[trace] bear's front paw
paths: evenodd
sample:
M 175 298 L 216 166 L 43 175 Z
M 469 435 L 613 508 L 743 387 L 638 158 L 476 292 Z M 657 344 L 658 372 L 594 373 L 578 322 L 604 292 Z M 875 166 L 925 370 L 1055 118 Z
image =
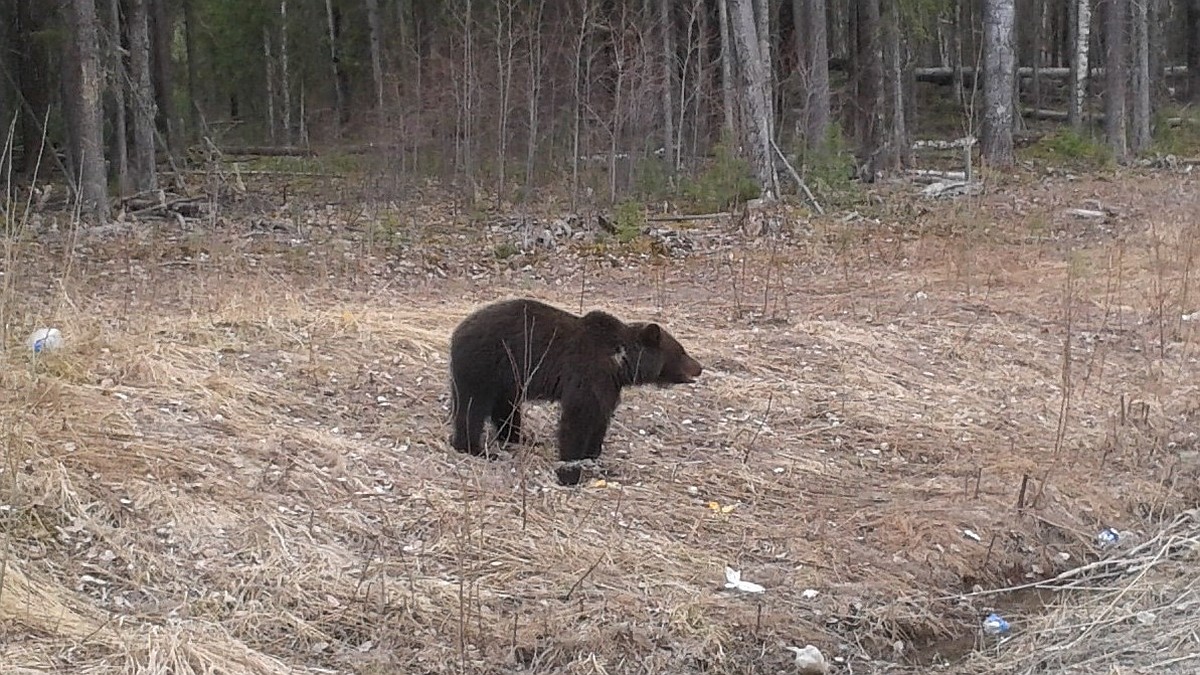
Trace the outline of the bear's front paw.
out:
M 598 463 L 592 459 L 581 459 L 562 462 L 557 468 L 556 471 L 560 484 L 566 486 L 572 486 L 577 485 L 582 481 L 585 469 L 590 473 L 599 473 L 600 469 Z

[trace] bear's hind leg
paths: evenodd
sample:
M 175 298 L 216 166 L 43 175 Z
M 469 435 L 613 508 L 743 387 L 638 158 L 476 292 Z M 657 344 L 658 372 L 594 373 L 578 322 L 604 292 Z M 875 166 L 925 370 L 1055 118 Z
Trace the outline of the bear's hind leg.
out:
M 525 441 L 522 432 L 522 422 L 519 402 L 508 396 L 501 396 L 495 403 L 491 412 L 491 418 L 497 429 L 497 436 L 499 443 L 503 445 L 514 444 L 521 444 Z

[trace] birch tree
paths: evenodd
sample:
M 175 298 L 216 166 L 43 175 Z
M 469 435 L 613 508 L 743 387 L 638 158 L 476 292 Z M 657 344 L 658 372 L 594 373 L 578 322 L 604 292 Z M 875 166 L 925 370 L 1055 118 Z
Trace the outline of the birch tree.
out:
M 1088 74 L 1088 64 L 1092 15 L 1090 0 L 1070 0 L 1070 32 L 1072 52 L 1070 63 L 1068 117 L 1070 126 L 1077 130 L 1081 129 L 1083 122 L 1083 105 L 1087 98 Z
M 1014 115 L 1015 43 L 1015 0 L 985 0 L 983 20 L 984 26 L 984 115 L 982 131 L 982 154 L 992 166 L 1003 168 L 1011 166 L 1014 162 L 1012 130 Z
M 757 33 L 757 27 L 752 0 L 727 0 L 729 4 L 730 26 L 737 59 L 737 67 L 740 77 L 739 93 L 742 102 L 744 136 L 747 140 L 745 150 L 763 195 L 769 198 L 778 195 L 778 178 L 774 167 L 769 108 L 766 98 L 767 67 L 762 61 L 763 54 Z

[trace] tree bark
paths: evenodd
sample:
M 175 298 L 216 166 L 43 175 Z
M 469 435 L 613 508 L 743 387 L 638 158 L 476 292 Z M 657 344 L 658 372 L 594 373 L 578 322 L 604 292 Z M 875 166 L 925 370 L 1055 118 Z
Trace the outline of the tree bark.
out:
M 1087 99 L 1089 44 L 1091 32 L 1091 9 L 1090 0 L 1070 0 L 1070 23 L 1069 30 L 1071 38 L 1072 52 L 1070 63 L 1068 114 L 1069 124 L 1075 131 L 1083 128 L 1083 107 Z
M 182 0 L 182 7 L 185 21 L 184 32 L 185 50 L 187 63 L 186 68 L 188 108 L 187 117 L 191 134 L 197 138 L 203 133 L 200 126 L 199 105 L 197 86 L 195 44 L 195 34 L 196 30 L 193 4 L 194 0 Z
M 382 31 L 379 11 L 378 0 L 365 0 L 368 20 L 371 62 L 372 66 L 372 76 L 376 97 L 376 110 L 381 120 L 384 113 L 384 91 L 381 47 L 382 39 Z
M 775 138 L 774 74 L 771 37 L 770 5 L 769 0 L 754 0 L 754 16 L 759 49 L 764 76 L 763 83 L 763 95 L 766 106 L 769 138 Z
M 1133 90 L 1131 149 L 1134 153 L 1139 153 L 1147 149 L 1151 142 L 1151 86 L 1149 65 L 1150 57 L 1148 0 L 1135 0 L 1130 4 L 1133 11 L 1132 21 L 1133 63 Z
M 280 0 L 280 64 L 281 86 L 280 98 L 281 102 L 282 123 L 284 135 L 284 141 L 287 146 L 292 144 L 292 135 L 290 85 L 290 71 L 288 59 L 288 37 L 287 0 Z
M 172 36 L 172 23 L 164 0 L 148 0 L 148 20 L 151 55 L 150 61 L 153 90 L 156 103 L 156 127 L 161 134 L 167 150 L 172 153 L 176 148 L 176 141 L 174 132 L 176 124 L 172 95 L 171 58 L 170 47 Z
M 662 121 L 663 119 L 665 158 L 669 171 L 673 176 L 677 167 L 677 158 L 675 133 L 674 92 L 676 85 L 676 60 L 674 40 L 674 23 L 671 16 L 671 8 L 672 0 L 658 0 L 658 20 L 660 35 L 662 86 Z
M 525 191 L 527 199 L 531 194 L 533 182 L 538 141 L 539 121 L 539 103 L 541 99 L 543 62 L 543 17 L 547 0 L 537 0 L 536 11 L 531 12 L 527 29 L 528 47 L 528 130 L 525 171 Z
M 333 0 L 325 0 L 328 32 L 330 63 L 332 72 L 335 98 L 335 109 L 334 132 L 335 138 L 340 138 L 341 126 L 346 120 L 345 92 L 343 86 L 343 76 L 340 64 L 338 45 L 339 27 L 339 19 L 335 14 Z
M 128 21 L 129 26 L 131 93 L 133 108 L 133 154 L 134 188 L 140 192 L 157 188 L 155 133 L 156 107 L 151 70 L 151 49 L 148 19 L 148 0 L 131 0 Z
M 44 166 L 46 159 L 43 155 L 44 130 L 43 125 L 50 101 L 49 60 L 44 41 L 37 36 L 46 26 L 50 4 L 42 0 L 18 0 L 16 7 L 16 32 L 18 52 L 15 59 L 17 67 L 18 100 L 22 101 L 19 127 L 18 131 L 23 149 L 22 158 L 22 172 L 26 178 L 37 178 L 33 174 L 40 160 Z
M 985 72 L 984 91 L 985 106 L 982 133 L 982 154 L 991 165 L 998 168 L 1008 168 L 1014 163 L 1013 140 L 1015 57 L 1014 52 L 1015 34 L 1015 8 L 1013 0 L 986 0 L 984 10 Z
M 265 74 L 265 93 L 268 129 L 268 136 L 273 145 L 276 141 L 278 128 L 275 105 L 276 95 L 276 87 L 274 75 L 275 67 L 272 54 L 271 41 L 271 33 L 269 25 L 263 24 L 263 50 Z
M 506 176 L 507 164 L 511 86 L 514 68 L 514 56 L 516 40 L 514 29 L 515 0 L 505 0 L 497 5 L 497 19 L 496 44 L 499 109 L 497 117 L 497 168 L 498 172 L 497 183 L 497 199 L 503 199 L 506 193 Z
M 121 41 L 122 32 L 121 27 L 120 0 L 109 0 L 109 88 L 112 98 L 112 159 L 117 179 L 118 196 L 123 197 L 127 194 L 130 184 L 125 92 L 128 72 L 125 66 Z
M 741 82 L 740 92 L 743 105 L 743 123 L 747 144 L 746 151 L 763 197 L 772 198 L 778 195 L 778 178 L 774 168 L 770 131 L 769 108 L 765 99 L 767 73 L 762 60 L 762 52 L 758 38 L 752 0 L 728 0 L 733 40 L 737 55 L 737 64 Z
M 965 11 L 964 5 L 969 0 L 956 0 L 953 10 L 954 14 L 952 48 L 952 84 L 956 101 L 961 106 L 965 106 L 964 91 L 963 62 L 963 46 L 962 35 L 969 25 L 964 19 Z
M 899 0 L 884 0 L 881 4 L 882 16 L 882 25 L 886 74 L 887 120 L 887 145 L 889 149 L 884 155 L 889 170 L 910 165 L 911 147 L 906 121 L 904 62 L 902 56 Z
M 106 220 L 108 203 L 103 149 L 101 92 L 102 82 L 97 30 L 98 19 L 94 0 L 72 0 L 70 17 L 73 36 L 71 51 L 75 57 L 69 67 L 75 71 L 73 79 L 78 86 L 75 96 L 77 112 L 74 133 L 77 140 L 77 157 L 80 180 L 79 187 L 82 213 L 92 218 L 94 223 L 101 224 Z
M 872 183 L 876 175 L 887 162 L 881 154 L 885 152 L 883 134 L 884 130 L 883 109 L 883 68 L 881 31 L 880 0 L 855 0 L 855 18 L 854 16 L 856 49 L 855 69 L 857 114 L 855 115 L 859 154 L 860 179 Z
M 804 71 L 804 93 L 805 139 L 807 147 L 814 150 L 824 148 L 830 115 L 829 54 L 827 35 L 827 0 L 793 0 L 795 29 L 798 42 L 798 60 Z
M 1200 103 L 1200 0 L 1186 0 L 1186 61 L 1188 77 L 1188 96 L 1190 101 L 1194 103 Z
M 1105 15 L 1105 36 L 1106 40 L 1105 69 L 1106 88 L 1105 95 L 1105 130 L 1108 142 L 1117 161 L 1124 162 L 1127 156 L 1126 102 L 1127 104 L 1126 83 L 1128 75 L 1127 40 L 1126 30 L 1128 21 L 1129 0 L 1106 0 Z
M 727 0 L 717 0 L 721 50 L 720 57 L 721 64 L 722 98 L 724 118 L 723 127 L 725 133 L 731 137 L 736 129 L 735 122 L 735 84 L 733 78 L 733 65 L 735 49 L 733 45 L 732 29 L 729 21 Z

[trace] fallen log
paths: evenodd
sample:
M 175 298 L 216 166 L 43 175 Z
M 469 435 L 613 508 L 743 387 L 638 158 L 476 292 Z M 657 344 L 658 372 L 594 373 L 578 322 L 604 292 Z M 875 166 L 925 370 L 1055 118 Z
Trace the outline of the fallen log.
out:
M 305 157 L 311 157 L 317 154 L 309 148 L 290 146 L 233 146 L 219 149 L 221 153 L 226 155 L 249 156 L 278 157 L 282 156 Z
M 915 81 L 946 86 L 952 85 L 954 78 L 954 67 L 923 67 L 914 69 Z M 1051 80 L 1066 80 L 1070 74 L 1070 69 L 1065 67 L 1043 67 L 1038 69 L 1039 78 Z M 1186 65 L 1164 66 L 1163 72 L 1164 77 L 1177 77 L 1186 75 L 1187 69 Z M 972 86 L 975 75 L 975 68 L 962 68 L 963 86 Z M 1018 69 L 1019 78 L 1032 79 L 1035 70 L 1031 67 L 1022 67 Z M 1092 68 L 1088 74 L 1091 79 L 1104 78 L 1104 68 Z

